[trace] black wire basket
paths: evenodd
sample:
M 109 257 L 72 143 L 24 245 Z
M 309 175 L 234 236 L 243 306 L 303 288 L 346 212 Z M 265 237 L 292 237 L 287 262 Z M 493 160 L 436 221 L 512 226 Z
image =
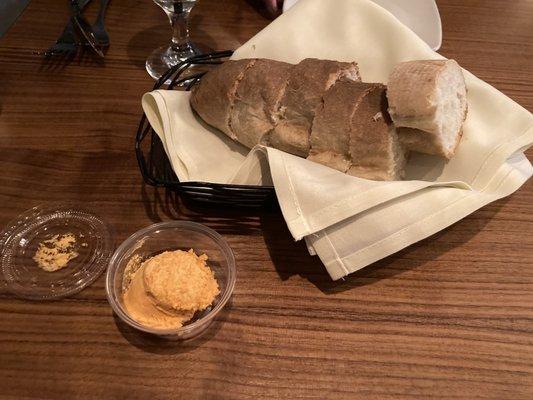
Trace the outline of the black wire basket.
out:
M 218 205 L 241 207 L 263 207 L 275 203 L 275 194 L 273 186 L 257 186 L 222 184 L 202 182 L 180 182 L 173 170 L 164 149 L 162 142 L 150 125 L 145 115 L 143 114 L 137 132 L 135 146 L 137 159 L 141 173 L 146 184 L 156 187 L 163 187 L 175 192 L 187 200 Z M 232 55 L 233 51 L 220 51 L 192 57 L 169 70 L 156 82 L 153 89 L 180 90 L 189 90 L 199 82 L 208 69 L 223 62 Z M 201 68 L 201 72 L 192 72 Z

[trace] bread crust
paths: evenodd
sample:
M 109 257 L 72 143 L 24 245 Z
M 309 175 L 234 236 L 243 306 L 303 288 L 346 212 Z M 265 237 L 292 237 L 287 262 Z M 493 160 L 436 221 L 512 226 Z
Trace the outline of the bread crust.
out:
M 350 151 L 350 138 L 352 127 L 352 117 L 364 97 L 374 85 L 342 79 L 333 85 L 324 95 L 320 104 L 317 109 L 312 127 L 311 138 L 311 150 L 307 159 L 326 165 L 345 173 L 352 166 Z
M 398 134 L 401 144 L 407 149 L 421 153 L 440 156 L 450 160 L 453 157 L 463 135 L 463 130 L 460 131 L 455 138 L 455 142 L 450 151 L 448 151 L 441 145 L 440 141 L 434 139 L 430 137 L 428 137 L 429 133 L 418 129 L 410 128 L 397 128 Z
M 446 64 L 447 60 L 424 60 L 420 61 L 413 61 L 401 63 L 396 66 L 389 77 L 388 90 L 389 113 L 397 126 L 408 127 L 422 129 L 421 124 L 428 123 L 427 129 L 432 129 L 437 128 L 431 125 L 431 120 L 436 110 L 435 92 L 436 84 L 439 75 L 442 71 Z M 422 119 L 428 118 L 427 122 Z
M 316 109 L 319 105 L 325 92 L 337 81 L 343 77 L 355 80 L 360 80 L 357 64 L 337 61 L 309 58 L 302 61 L 291 69 L 285 92 L 280 102 L 278 111 L 275 117 L 277 123 L 270 136 L 270 142 L 272 146 L 281 150 L 304 157 L 308 156 L 310 148 L 310 139 L 311 129 Z
M 245 59 L 235 61 L 230 60 L 210 71 L 202 77 L 201 84 L 194 86 L 192 92 L 190 101 L 192 107 L 206 123 L 222 131 L 234 139 L 237 139 L 232 130 L 230 121 L 232 109 L 238 84 L 243 77 L 246 70 L 255 64 L 256 59 Z
M 386 94 L 386 86 L 381 84 L 368 84 L 371 85 L 353 114 L 351 120 L 352 127 L 350 137 L 350 154 L 352 161 L 352 165 L 347 173 L 351 175 L 378 180 L 397 180 L 403 178 L 405 162 L 405 155 L 387 110 L 388 106 Z
M 250 148 L 267 140 L 266 136 L 274 127 L 273 115 L 279 107 L 279 103 L 285 91 L 292 64 L 266 59 L 257 59 L 253 65 L 245 71 L 243 77 L 237 87 L 234 104 L 232 110 L 230 124 L 233 132 L 239 142 Z

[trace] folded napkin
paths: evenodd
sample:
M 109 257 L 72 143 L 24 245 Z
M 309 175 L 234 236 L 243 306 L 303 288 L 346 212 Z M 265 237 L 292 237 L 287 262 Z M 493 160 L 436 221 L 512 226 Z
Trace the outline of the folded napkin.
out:
M 274 185 L 284 218 L 295 240 L 305 239 L 311 254 L 319 256 L 333 279 L 338 279 L 443 229 L 483 206 L 515 191 L 533 174 L 533 168 L 522 152 L 533 143 L 533 115 L 492 87 L 465 71 L 468 90 L 469 112 L 460 146 L 455 157 L 447 162 L 436 157 L 413 153 L 408 164 L 406 181 L 376 182 L 349 176 L 326 167 L 275 149 L 258 146 L 251 151 L 204 124 L 193 113 L 189 104 L 189 93 L 174 91 L 154 91 L 143 96 L 143 107 L 151 124 L 163 143 L 174 170 L 181 181 L 194 181 L 262 185 Z M 387 11 L 369 0 L 301 0 L 297 5 L 274 21 L 235 52 L 233 59 L 260 57 L 295 63 L 307 57 L 358 62 L 363 81 L 387 83 L 389 73 L 396 64 L 402 61 L 421 59 L 443 59 Z

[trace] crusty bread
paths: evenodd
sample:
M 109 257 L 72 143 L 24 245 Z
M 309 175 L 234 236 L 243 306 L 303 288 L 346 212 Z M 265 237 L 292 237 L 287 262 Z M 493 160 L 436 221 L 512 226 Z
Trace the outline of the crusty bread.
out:
M 311 136 L 311 147 L 308 159 L 344 172 L 348 171 L 352 164 L 350 152 L 350 137 L 352 129 L 352 116 L 364 97 L 373 86 L 366 84 L 342 79 L 334 84 L 323 96 L 321 104 L 318 106 L 312 127 Z
M 450 145 L 449 150 L 446 150 L 446 148 L 439 139 L 432 136 L 428 132 L 418 129 L 401 127 L 397 129 L 398 134 L 401 144 L 407 149 L 421 153 L 441 156 L 449 160 L 454 155 L 463 134 L 462 129 L 458 134 L 454 136 L 455 143 Z
M 280 101 L 283 96 L 292 64 L 266 59 L 257 59 L 253 65 L 245 71 L 243 76 L 238 85 L 235 94 L 235 99 L 232 109 L 230 123 L 233 132 L 239 142 L 250 148 L 268 140 L 267 135 L 274 127 L 273 115 L 278 110 Z
M 231 128 L 230 119 L 235 98 L 235 93 L 239 83 L 242 79 L 246 70 L 254 65 L 256 59 L 245 59 L 236 61 L 228 61 L 209 72 L 202 79 L 202 84 L 194 87 L 192 93 L 190 102 L 192 107 L 206 123 L 215 127 L 222 131 L 234 139 L 237 139 Z
M 357 64 L 327 60 L 306 59 L 295 65 L 264 59 L 248 59 L 227 62 L 207 73 L 193 91 L 191 98 L 192 107 L 208 123 L 249 148 L 262 143 L 355 176 L 376 180 L 394 180 L 403 178 L 407 149 L 451 158 L 459 141 L 467 111 L 465 82 L 461 69 L 455 61 L 416 61 L 399 64 L 391 74 L 388 91 L 385 85 L 360 82 Z
M 275 127 L 270 136 L 270 144 L 274 147 L 284 151 L 304 157 L 309 154 L 311 128 L 317 106 L 321 103 L 322 96 L 334 83 L 343 78 L 360 81 L 359 71 L 356 63 L 341 62 L 328 60 L 305 59 L 298 64 L 291 68 L 285 92 L 280 102 L 278 112 L 274 117 L 277 122 Z
M 454 60 L 428 60 L 426 61 L 413 61 L 401 63 L 396 66 L 389 77 L 387 94 L 390 114 L 397 127 L 408 128 L 399 130 L 400 140 L 405 147 L 411 150 L 431 154 L 439 155 L 449 159 L 454 155 L 462 134 L 462 127 L 467 115 L 466 85 L 461 68 Z
M 371 86 L 362 99 L 351 118 L 350 149 L 350 154 L 352 161 L 352 165 L 347 173 L 351 175 L 374 180 L 398 180 L 403 178 L 406 159 L 404 150 L 399 141 L 396 131 L 388 114 L 387 109 L 386 86 L 379 84 L 366 84 Z
M 351 175 L 376 180 L 393 180 L 400 179 L 403 175 L 405 160 L 403 148 L 400 146 L 398 138 L 387 111 L 387 102 L 385 94 L 386 86 L 379 84 L 373 84 L 341 80 L 335 84 L 325 93 L 321 106 L 318 107 L 313 124 L 311 138 L 311 150 L 308 159 L 328 166 Z

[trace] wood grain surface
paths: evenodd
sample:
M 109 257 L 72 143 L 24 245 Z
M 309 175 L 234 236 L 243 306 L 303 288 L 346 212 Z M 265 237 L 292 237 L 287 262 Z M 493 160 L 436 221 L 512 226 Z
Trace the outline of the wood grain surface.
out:
M 56 200 L 74 200 L 92 205 L 112 227 L 117 245 L 136 230 L 157 221 L 173 219 L 195 220 L 219 231 L 233 247 L 237 258 L 238 279 L 232 302 L 202 337 L 185 343 L 168 342 L 140 334 L 116 319 L 106 301 L 103 278 L 81 293 L 59 302 L 38 303 L 18 300 L 4 290 L 0 294 L 0 399 L 139 399 L 298 398 L 401 399 L 406 398 L 501 399 L 533 399 L 533 185 L 531 181 L 509 198 L 493 203 L 442 232 L 334 284 L 317 258 L 309 256 L 303 243 L 294 243 L 278 210 L 243 212 L 223 209 L 187 207 L 166 192 L 143 186 L 133 153 L 134 135 L 141 111 L 140 96 L 154 84 L 143 68 L 148 53 L 166 41 L 170 33 L 163 13 L 149 0 L 112 0 L 106 20 L 112 43 L 104 63 L 87 55 L 72 62 L 44 61 L 38 53 L 54 42 L 69 16 L 65 1 L 34 0 L 0 43 L 0 225 L 32 206 Z M 529 0 L 440 0 L 444 34 L 443 55 L 457 59 L 467 69 L 533 111 L 533 2 Z M 236 48 L 269 22 L 246 0 L 200 0 L 192 15 L 192 34 L 197 42 L 214 49 Z

